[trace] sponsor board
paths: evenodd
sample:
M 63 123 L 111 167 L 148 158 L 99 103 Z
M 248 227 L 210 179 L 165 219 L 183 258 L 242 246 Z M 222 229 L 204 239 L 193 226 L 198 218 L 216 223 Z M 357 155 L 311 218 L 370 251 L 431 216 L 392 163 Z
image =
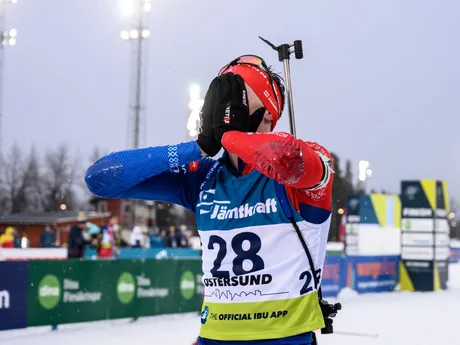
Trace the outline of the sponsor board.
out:
M 106 318 L 109 306 L 107 296 L 107 282 L 105 278 L 111 262 L 69 261 L 32 261 L 28 264 L 30 269 L 29 280 L 30 287 L 28 295 L 29 309 L 28 313 L 29 321 L 29 326 L 78 322 L 98 320 Z
M 28 262 L 0 262 L 0 330 L 23 328 L 27 326 L 27 302 L 28 280 Z
M 359 293 L 371 293 L 378 292 L 393 291 L 399 282 L 399 256 L 357 256 L 348 258 L 349 262 L 348 264 L 349 268 L 347 272 L 347 285 Z
M 433 244 L 433 234 L 429 233 L 423 234 L 425 233 L 411 233 L 403 232 L 402 235 L 402 245 L 405 246 L 432 246 Z
M 401 228 L 402 232 L 408 231 L 409 232 L 429 232 L 429 233 L 433 232 L 434 228 L 434 220 L 432 219 L 428 219 L 406 218 L 402 218 L 401 221 Z
M 434 258 L 433 247 L 421 247 L 423 246 L 415 247 L 411 247 L 403 246 L 401 252 L 401 258 L 405 260 L 433 260 Z
M 450 230 L 449 224 L 447 219 L 436 219 L 435 222 L 435 231 L 437 232 L 446 233 L 448 234 Z

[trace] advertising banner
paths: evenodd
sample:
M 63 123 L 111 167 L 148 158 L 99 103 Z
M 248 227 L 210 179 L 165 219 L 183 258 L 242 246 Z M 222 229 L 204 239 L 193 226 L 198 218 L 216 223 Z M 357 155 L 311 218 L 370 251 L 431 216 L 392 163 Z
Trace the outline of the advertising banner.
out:
M 48 325 L 108 319 L 110 303 L 109 298 L 110 293 L 109 286 L 109 274 L 112 261 L 101 261 L 95 262 L 87 261 L 72 260 L 68 261 L 29 261 L 29 292 L 28 296 L 29 308 L 29 326 Z
M 175 297 L 174 282 L 174 262 L 149 260 L 142 261 L 126 260 L 114 261 L 110 274 L 110 314 L 111 318 L 137 317 L 142 316 L 174 312 Z M 161 306 L 170 306 L 170 310 L 168 310 Z
M 447 215 L 449 210 L 449 200 L 446 182 L 433 180 L 410 180 L 401 182 L 401 200 L 402 206 L 401 215 L 402 219 L 401 224 L 402 235 L 401 248 L 401 290 L 416 291 L 431 291 L 447 288 L 449 254 L 450 256 Z
M 363 293 L 386 292 L 393 291 L 399 282 L 399 256 L 349 256 L 347 259 L 347 285 L 359 293 Z
M 460 262 L 460 247 L 451 247 L 450 250 L 450 257 L 449 261 L 453 263 L 455 263 Z
M 336 297 L 342 289 L 346 284 L 346 265 L 345 258 L 341 256 L 332 256 L 326 258 L 322 273 L 322 279 L 321 286 L 323 297 Z
M 0 330 L 23 328 L 27 327 L 27 302 L 28 280 L 28 262 L 0 262 Z
M 202 264 L 201 260 L 179 260 L 177 261 L 173 261 L 177 266 L 175 278 L 176 296 L 175 302 L 176 312 L 189 312 L 200 311 L 203 298 L 203 294 L 204 288 L 202 282 Z
M 201 307 L 202 295 L 201 270 L 201 261 L 146 260 L 142 261 L 120 260 L 113 262 L 109 278 L 110 294 L 110 318 L 118 318 L 187 312 L 199 311 Z

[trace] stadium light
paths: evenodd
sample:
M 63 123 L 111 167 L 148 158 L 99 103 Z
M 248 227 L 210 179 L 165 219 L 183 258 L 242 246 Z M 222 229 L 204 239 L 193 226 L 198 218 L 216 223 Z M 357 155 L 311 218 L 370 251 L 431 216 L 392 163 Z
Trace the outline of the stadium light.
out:
M 124 40 L 128 40 L 130 38 L 129 31 L 125 30 L 122 30 L 120 34 L 121 38 Z
M 151 0 L 119 0 L 119 9 L 120 13 L 127 25 L 120 33 L 120 38 L 125 41 L 129 41 L 129 44 L 133 46 L 132 53 L 134 63 L 131 64 L 132 81 L 130 87 L 130 102 L 129 106 L 130 118 L 129 122 L 132 126 L 132 130 L 128 140 L 132 142 L 132 147 L 137 149 L 140 145 L 141 121 L 142 116 L 145 112 L 145 106 L 143 106 L 144 90 L 146 83 L 145 81 L 147 77 L 146 72 L 145 61 L 148 61 L 148 50 L 144 45 L 148 43 L 145 40 L 150 36 L 150 32 L 147 27 L 148 22 L 146 17 L 146 13 L 150 12 L 152 8 Z M 133 225 L 137 224 L 137 214 L 136 216 L 137 202 L 131 199 L 131 221 Z
M 120 14 L 124 17 L 128 18 L 133 17 L 139 15 L 139 12 L 145 12 L 147 13 L 151 11 L 152 7 L 151 0 L 121 0 L 119 3 L 119 8 Z
M 150 31 L 142 27 L 143 26 L 140 19 L 144 11 L 147 13 L 151 11 L 152 7 L 151 0 L 120 0 L 119 6 L 120 14 L 124 17 L 136 21 L 136 17 L 138 22 L 136 23 L 135 28 L 128 30 L 122 30 L 120 33 L 121 38 L 124 40 L 135 40 L 148 38 L 150 35 Z
M 205 101 L 200 97 L 201 89 L 198 84 L 191 84 L 189 90 L 189 94 L 190 100 L 188 105 L 191 111 L 188 118 L 187 123 L 187 129 L 189 132 L 189 136 L 193 138 L 198 135 L 199 123 L 200 122 L 199 115 L 202 107 Z
M 135 11 L 135 0 L 121 0 L 119 4 L 119 10 L 121 15 L 125 17 L 130 17 L 134 15 Z
M 138 148 L 140 143 L 141 112 L 146 110 L 142 105 L 142 95 L 143 85 L 142 80 L 145 78 L 144 73 L 144 61 L 147 51 L 144 47 L 144 40 L 150 37 L 150 32 L 146 26 L 147 21 L 145 17 L 146 13 L 151 11 L 152 7 L 151 0 L 119 0 L 119 11 L 129 26 L 120 32 L 120 38 L 125 41 L 130 41 L 136 48 L 132 51 L 135 56 L 133 60 L 132 69 L 134 84 L 132 88 L 133 95 L 131 100 L 130 109 L 133 113 L 132 119 L 133 123 L 133 147 Z
M 150 31 L 148 29 L 144 29 L 143 31 L 142 29 L 141 37 L 144 38 L 148 38 L 150 35 Z
M 138 39 L 139 37 L 139 31 L 137 30 L 130 30 L 129 35 L 131 39 Z
M 365 181 L 372 176 L 372 170 L 369 168 L 370 164 L 369 162 L 364 160 L 360 160 L 359 162 L 358 173 L 358 177 L 359 181 L 363 182 Z
M 1 33 L 1 39 L 2 37 L 1 44 L 4 46 L 13 46 L 16 44 L 17 38 L 17 30 L 13 28 L 14 29 L 6 30 L 2 30 Z
M 2 128 L 3 110 L 3 91 L 4 87 L 3 83 L 4 67 L 4 47 L 8 46 L 12 46 L 16 45 L 17 41 L 17 29 L 6 29 L 2 26 L 6 24 L 7 11 L 7 7 L 12 4 L 16 4 L 18 0 L 0 0 L 0 161 L 2 158 L 3 147 L 2 144 L 3 138 L 2 134 L 3 132 Z

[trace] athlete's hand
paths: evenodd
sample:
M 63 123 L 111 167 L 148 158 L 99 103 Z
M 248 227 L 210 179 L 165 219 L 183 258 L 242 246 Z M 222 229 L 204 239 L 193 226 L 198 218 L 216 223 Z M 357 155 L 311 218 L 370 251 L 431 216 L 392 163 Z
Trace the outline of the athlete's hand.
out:
M 213 115 L 213 121 L 214 133 L 216 140 L 220 143 L 224 134 L 228 131 L 234 131 L 249 132 L 250 120 L 246 89 L 244 81 L 240 76 L 232 73 L 227 73 L 220 76 L 216 91 Z
M 202 109 L 200 113 L 200 127 L 197 142 L 203 152 L 208 156 L 213 157 L 220 151 L 221 147 L 220 141 L 217 141 L 214 134 L 213 121 L 213 110 L 215 102 L 215 96 L 217 88 L 219 81 L 216 77 L 211 83 L 207 91 L 204 99 L 204 103 Z

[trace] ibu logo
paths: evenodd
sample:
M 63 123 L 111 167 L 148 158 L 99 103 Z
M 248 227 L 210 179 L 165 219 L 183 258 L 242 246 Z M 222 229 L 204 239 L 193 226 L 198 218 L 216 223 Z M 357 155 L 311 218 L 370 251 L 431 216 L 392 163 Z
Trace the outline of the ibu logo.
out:
M 49 274 L 42 278 L 39 284 L 38 291 L 38 300 L 40 305 L 45 309 L 51 310 L 57 306 L 60 300 L 61 294 L 61 287 L 60 283 L 58 279 L 55 275 Z
M 207 318 L 209 314 L 209 310 L 208 306 L 205 306 L 201 314 L 200 320 L 201 318 L 201 324 L 205 324 L 207 322 Z
M 195 293 L 195 277 L 193 273 L 189 271 L 185 271 L 182 275 L 180 284 L 180 288 L 182 296 L 187 300 L 192 299 Z
M 135 280 L 132 274 L 128 272 L 123 272 L 125 273 L 122 273 L 118 280 L 117 285 L 117 296 L 121 303 L 125 304 L 129 304 L 133 299 L 135 295 Z

